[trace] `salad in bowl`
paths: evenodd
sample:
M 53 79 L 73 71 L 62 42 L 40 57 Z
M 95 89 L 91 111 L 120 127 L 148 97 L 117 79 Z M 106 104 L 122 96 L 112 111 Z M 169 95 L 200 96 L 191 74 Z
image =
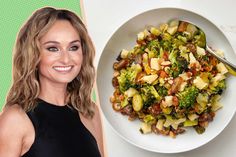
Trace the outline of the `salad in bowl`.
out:
M 209 123 L 214 120 L 216 113 L 222 106 L 219 102 L 222 94 L 226 88 L 226 80 L 228 71 L 227 67 L 213 56 L 207 52 L 205 48 L 206 44 L 206 38 L 204 32 L 190 23 L 177 20 L 171 20 L 170 22 L 162 24 L 158 27 L 151 26 L 146 28 L 137 34 L 136 43 L 131 50 L 122 49 L 114 62 L 113 67 L 114 71 L 112 81 L 114 89 L 113 95 L 109 98 L 115 111 L 127 116 L 129 120 L 140 120 L 140 132 L 143 134 L 152 133 L 174 137 L 185 132 L 188 127 L 193 127 L 198 134 L 203 134 Z M 224 55 L 219 49 L 216 53 Z

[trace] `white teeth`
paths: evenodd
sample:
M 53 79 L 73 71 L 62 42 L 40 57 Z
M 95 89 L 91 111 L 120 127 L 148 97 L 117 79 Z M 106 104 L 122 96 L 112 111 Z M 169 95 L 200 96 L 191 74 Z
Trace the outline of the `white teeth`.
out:
M 56 70 L 62 72 L 68 71 L 73 67 L 71 66 L 58 66 L 56 67 L 52 67 Z

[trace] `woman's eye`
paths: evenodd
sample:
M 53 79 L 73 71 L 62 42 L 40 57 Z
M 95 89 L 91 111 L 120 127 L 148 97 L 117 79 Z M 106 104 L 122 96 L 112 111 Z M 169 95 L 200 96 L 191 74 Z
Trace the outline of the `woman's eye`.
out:
M 80 48 L 77 46 L 72 46 L 72 48 L 71 46 L 69 50 L 72 51 L 76 51 Z
M 59 51 L 58 50 L 58 48 L 54 47 L 48 47 L 47 50 L 53 52 Z

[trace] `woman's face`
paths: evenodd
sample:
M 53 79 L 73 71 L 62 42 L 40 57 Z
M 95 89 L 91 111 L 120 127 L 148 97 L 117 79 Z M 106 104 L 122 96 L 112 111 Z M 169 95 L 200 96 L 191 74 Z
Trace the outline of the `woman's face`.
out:
M 72 81 L 78 74 L 81 68 L 83 57 L 81 44 L 80 37 L 77 32 L 74 28 L 69 21 L 63 20 L 57 20 L 49 30 L 40 40 L 40 55 L 41 59 L 39 65 L 39 75 L 40 83 L 53 83 L 66 84 Z

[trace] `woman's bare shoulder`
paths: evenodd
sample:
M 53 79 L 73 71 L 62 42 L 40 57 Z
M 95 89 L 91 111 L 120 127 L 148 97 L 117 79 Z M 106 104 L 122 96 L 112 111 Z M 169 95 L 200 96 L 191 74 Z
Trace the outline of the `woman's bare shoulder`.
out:
M 27 116 L 22 108 L 18 105 L 12 105 L 12 106 L 4 108 L 4 109 L 0 114 L 0 156 L 16 156 L 20 154 L 21 154 L 22 150 L 23 142 L 24 140 L 23 139 L 27 132 L 27 129 L 30 127 L 27 127 L 28 123 L 27 122 Z
M 10 121 L 14 123 L 10 123 L 10 126 L 15 126 L 11 124 L 18 124 L 15 122 L 17 122 L 21 121 L 21 123 L 23 119 L 23 122 L 25 118 L 25 114 L 24 110 L 18 105 L 17 104 L 7 107 L 6 106 L 0 114 L 0 125 L 8 126 Z
M 4 134 L 8 132 L 8 133 L 13 132 L 18 132 L 19 134 L 26 128 L 23 126 L 27 124 L 27 116 L 25 112 L 19 105 L 16 104 L 8 107 L 5 107 L 1 113 L 0 114 L 0 137 L 4 132 Z

